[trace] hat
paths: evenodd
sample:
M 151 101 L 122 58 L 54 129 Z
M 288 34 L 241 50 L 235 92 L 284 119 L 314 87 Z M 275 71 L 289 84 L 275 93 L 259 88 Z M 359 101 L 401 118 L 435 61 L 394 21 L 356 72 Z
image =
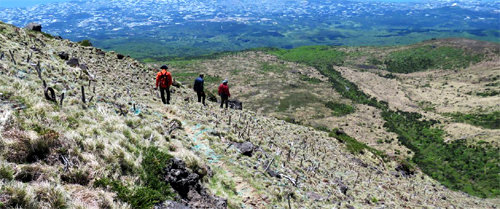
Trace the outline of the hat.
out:
M 160 69 L 168 69 L 168 66 L 167 65 L 163 65 Z
M 225 81 L 224 79 L 222 83 L 228 83 L 228 80 L 226 78 Z

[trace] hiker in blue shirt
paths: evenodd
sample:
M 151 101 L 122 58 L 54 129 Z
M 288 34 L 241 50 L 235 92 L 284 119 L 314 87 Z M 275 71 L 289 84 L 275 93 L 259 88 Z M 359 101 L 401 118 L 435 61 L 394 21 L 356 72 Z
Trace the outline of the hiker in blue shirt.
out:
M 206 94 L 205 96 L 204 87 L 204 75 L 202 74 L 200 74 L 198 78 L 195 79 L 194 86 L 194 90 L 197 94 L 198 98 L 198 102 L 202 102 L 203 105 L 207 105 L 205 103 Z

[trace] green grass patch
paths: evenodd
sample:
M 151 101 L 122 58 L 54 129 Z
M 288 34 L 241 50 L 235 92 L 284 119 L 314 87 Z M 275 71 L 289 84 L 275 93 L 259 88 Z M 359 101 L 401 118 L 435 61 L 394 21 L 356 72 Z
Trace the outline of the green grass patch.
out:
M 270 50 L 269 53 L 273 54 L 285 60 L 290 61 L 296 62 L 303 63 L 313 66 L 317 66 L 322 65 L 326 63 L 331 63 L 335 65 L 341 65 L 344 63 L 346 55 L 345 53 L 337 50 L 333 47 L 325 46 L 306 46 L 300 47 L 294 49 L 286 50 L 281 49 L 277 50 Z
M 355 108 L 353 106 L 346 104 L 334 102 L 329 101 L 329 102 L 326 103 L 325 106 L 330 109 L 333 110 L 333 115 L 338 117 L 347 115 L 355 112 Z
M 283 72 L 286 68 L 286 66 L 282 64 L 275 64 L 267 62 L 259 62 L 260 68 L 259 66 L 260 71 L 267 72 Z
M 468 53 L 464 50 L 458 48 L 442 46 L 443 47 L 427 46 L 418 47 L 402 50 L 390 53 L 386 58 L 384 62 L 388 71 L 399 73 L 410 73 L 420 71 L 422 71 L 433 68 L 450 69 L 466 68 L 472 63 L 477 63 L 483 59 L 483 55 L 477 54 L 472 54 Z
M 384 107 L 388 105 L 379 102 L 364 93 L 354 84 L 342 77 L 341 73 L 335 70 L 334 71 L 334 66 L 338 66 L 343 64 L 347 53 L 336 50 L 334 47 L 324 46 L 307 46 L 305 47 L 301 47 L 289 50 L 279 49 L 261 49 L 268 53 L 273 54 L 284 60 L 305 64 L 316 68 L 320 73 L 329 78 L 329 81 L 333 84 L 332 87 L 344 97 L 361 104 L 365 104 L 376 107 Z
M 499 129 L 500 127 L 500 111 L 494 111 L 496 112 L 480 114 L 482 113 L 472 114 L 467 114 L 458 112 L 445 114 L 446 115 L 451 117 L 457 122 L 461 122 L 490 129 Z
M 87 40 L 83 40 L 79 42 L 78 42 L 81 46 L 85 46 L 85 47 L 89 46 L 93 46 L 92 45 L 91 41 L 86 39 Z
M 140 177 L 142 183 L 138 186 L 128 186 L 117 180 L 112 180 L 108 178 L 102 178 L 94 182 L 94 186 L 101 187 L 108 187 L 117 194 L 118 199 L 128 203 L 134 208 L 151 208 L 155 204 L 160 203 L 173 198 L 174 194 L 170 186 L 163 179 L 166 174 L 166 168 L 169 164 L 171 156 L 159 150 L 155 147 L 148 148 L 145 148 L 143 153 L 144 157 L 142 162 L 143 172 Z
M 500 91 L 492 90 L 491 91 L 479 92 L 475 94 L 478 96 L 485 97 L 489 97 L 496 96 L 500 94 Z
M 174 61 L 168 62 L 170 66 L 174 68 L 183 69 L 191 67 L 194 67 L 198 62 L 198 60 L 178 60 Z
M 45 32 L 41 32 L 45 37 L 53 39 L 54 37 L 52 34 L 46 33 Z
M 383 63 L 384 62 L 376 58 L 372 57 L 371 56 L 368 60 L 368 62 L 369 64 L 377 66 L 378 65 L 382 65 Z
M 341 143 L 345 143 L 347 150 L 353 154 L 362 154 L 366 151 L 372 152 L 374 154 L 383 158 L 386 156 L 383 152 L 368 146 L 364 143 L 358 141 L 352 137 L 344 133 L 339 133 L 338 129 L 335 129 L 329 133 L 329 137 L 334 137 L 340 141 Z
M 427 111 L 435 111 L 435 105 L 430 102 L 426 101 L 420 101 L 419 103 L 418 101 L 418 105 L 422 110 Z
M 300 78 L 301 81 L 304 81 L 311 84 L 318 84 L 322 82 L 320 79 L 307 76 L 308 75 L 301 75 Z
M 1 165 L 0 168 L 0 179 L 4 179 L 8 181 L 10 181 L 14 179 L 14 171 L 10 166 L 6 165 Z
M 199 75 L 199 73 L 195 72 L 174 72 L 173 74 L 172 72 L 172 77 L 181 82 L 187 84 L 191 84 L 191 82 L 194 83 L 194 81 Z M 204 79 L 205 83 L 218 83 L 222 82 L 223 79 L 217 76 L 204 75 Z
M 314 95 L 308 92 L 303 92 L 301 93 L 296 93 L 288 96 L 284 99 L 280 100 L 280 104 L 278 106 L 278 111 L 282 112 L 286 111 L 290 108 L 297 108 L 306 106 L 311 103 L 315 103 L 320 101 L 321 100 Z

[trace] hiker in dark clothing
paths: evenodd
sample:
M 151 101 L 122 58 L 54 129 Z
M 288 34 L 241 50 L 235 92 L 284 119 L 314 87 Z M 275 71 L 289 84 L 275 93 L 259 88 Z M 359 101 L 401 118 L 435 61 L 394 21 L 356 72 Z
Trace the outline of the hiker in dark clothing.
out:
M 228 107 L 229 97 L 231 96 L 229 90 L 228 84 L 228 80 L 224 80 L 222 84 L 219 86 L 218 93 L 221 97 L 221 103 L 220 107 L 223 108 L 223 104 L 225 104 L 226 110 Z
M 169 66 L 164 65 L 160 68 L 162 69 L 161 71 L 157 73 L 156 80 L 156 87 L 153 89 L 157 90 L 159 85 L 160 89 L 160 90 L 162 101 L 165 104 L 170 104 L 170 87 L 172 84 L 172 77 L 171 73 L 167 71 L 168 67 Z M 165 90 L 167 93 L 167 98 L 165 101 Z
M 200 74 L 198 78 L 195 79 L 194 86 L 194 90 L 197 94 L 198 98 L 198 102 L 202 102 L 203 105 L 207 105 L 205 103 L 206 94 L 205 96 L 204 87 L 204 75 L 202 74 Z

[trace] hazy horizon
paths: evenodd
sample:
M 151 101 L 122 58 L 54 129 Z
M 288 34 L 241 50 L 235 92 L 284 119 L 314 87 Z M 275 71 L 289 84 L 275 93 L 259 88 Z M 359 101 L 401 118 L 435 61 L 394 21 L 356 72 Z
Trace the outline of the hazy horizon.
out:
M 15 0 L 0 0 L 0 8 L 18 8 L 29 7 L 42 4 L 61 2 L 65 2 L 76 1 L 74 0 L 21 0 L 23 1 Z M 417 2 L 415 3 L 428 1 L 430 0 L 363 0 L 365 1 L 359 0 L 351 0 L 353 1 L 357 1 L 364 2 L 368 1 L 379 2 L 396 2 L 394 3 L 401 2 Z M 479 2 L 482 1 L 496 1 L 494 0 L 475 0 Z M 453 2 L 459 2 L 460 0 L 458 1 L 450 1 L 450 3 Z
M 29 7 L 41 4 L 51 3 L 60 2 L 68 2 L 73 0 L 21 0 L 23 1 L 15 0 L 0 0 L 0 8 L 18 8 Z

